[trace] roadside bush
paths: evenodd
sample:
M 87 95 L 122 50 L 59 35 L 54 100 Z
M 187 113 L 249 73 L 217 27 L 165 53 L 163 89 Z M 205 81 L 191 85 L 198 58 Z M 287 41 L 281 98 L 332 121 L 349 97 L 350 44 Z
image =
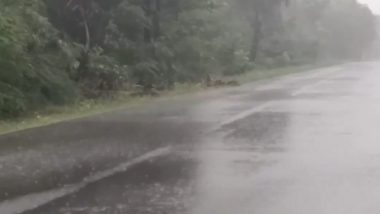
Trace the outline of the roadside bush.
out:
M 31 1 L 24 4 L 15 6 L 11 5 L 5 8 L 0 8 L 0 100 L 0 118 L 5 117 L 12 117 L 37 108 L 51 104 L 61 104 L 66 103 L 75 98 L 76 94 L 75 87 L 69 77 L 69 67 L 70 62 L 74 57 L 64 52 L 61 47 L 65 46 L 63 41 L 59 39 L 59 34 L 57 30 L 53 28 L 47 19 L 38 12 L 41 8 L 41 2 L 35 1 Z
M 79 83 L 81 85 L 82 95 L 87 98 L 95 98 L 105 96 L 109 97 L 116 92 L 123 88 L 123 84 L 127 81 L 128 77 L 128 66 L 121 66 L 117 61 L 110 57 L 102 54 L 103 51 L 98 47 L 91 52 L 90 57 L 90 61 L 88 70 L 84 77 L 82 77 Z
M 222 61 L 224 64 L 224 69 L 223 74 L 226 75 L 236 75 L 244 73 L 250 70 L 254 69 L 254 63 L 250 61 L 249 57 L 249 53 L 243 50 L 233 50 L 228 59 Z
M 5 118 L 17 116 L 22 112 L 26 111 L 26 105 L 25 100 L 26 100 L 22 92 L 15 88 L 14 88 L 7 84 L 3 83 L 0 82 L 0 118 Z

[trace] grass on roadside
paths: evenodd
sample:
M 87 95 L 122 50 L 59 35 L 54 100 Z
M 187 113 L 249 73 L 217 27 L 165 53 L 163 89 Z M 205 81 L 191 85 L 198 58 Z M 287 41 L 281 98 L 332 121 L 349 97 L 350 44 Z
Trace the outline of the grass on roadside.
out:
M 278 68 L 266 69 L 259 69 L 252 72 L 248 72 L 238 76 L 234 77 L 229 77 L 226 79 L 230 80 L 232 79 L 237 81 L 242 84 L 256 81 L 260 80 L 269 79 L 290 74 L 304 71 L 312 69 L 321 66 L 313 65 L 303 65 L 301 66 L 290 66 Z
M 19 118 L 0 121 L 0 135 L 23 130 L 33 128 L 39 127 L 61 122 L 85 117 L 121 109 L 125 107 L 134 107 L 145 104 L 156 99 L 155 97 L 147 96 L 137 97 L 123 94 L 119 94 L 118 96 L 112 99 L 84 100 L 76 102 L 76 103 L 63 106 L 49 106 L 40 111 L 28 114 L 29 115 Z M 177 84 L 174 90 L 170 91 L 162 92 L 159 97 L 166 97 L 175 96 L 197 92 L 206 89 L 200 84 Z
M 150 101 L 154 100 L 156 98 L 148 97 L 134 97 L 126 95 L 121 95 L 112 100 L 88 100 L 82 101 L 69 105 L 52 107 L 48 107 L 39 112 L 36 112 L 25 117 L 15 119 L 0 121 L 0 134 L 4 134 L 37 127 L 44 126 L 60 122 L 84 117 L 111 111 L 119 109 L 127 106 L 131 107 L 146 104 Z M 243 84 L 254 81 L 272 78 L 288 74 L 299 72 L 317 67 L 319 67 L 314 65 L 307 65 L 303 66 L 297 66 L 269 69 L 258 69 L 241 75 L 225 78 L 235 80 Z M 166 97 L 187 94 L 201 91 L 207 89 L 201 85 L 203 84 L 177 84 L 174 90 L 162 93 L 159 97 Z

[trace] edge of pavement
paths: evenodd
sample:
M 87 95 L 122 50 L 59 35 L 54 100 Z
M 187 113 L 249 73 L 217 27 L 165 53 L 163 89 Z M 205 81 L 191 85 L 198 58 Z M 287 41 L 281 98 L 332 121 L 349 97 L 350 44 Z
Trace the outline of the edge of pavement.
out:
M 18 214 L 35 209 L 39 207 L 55 200 L 72 194 L 79 191 L 89 185 L 116 174 L 127 171 L 130 168 L 137 165 L 150 160 L 170 154 L 172 151 L 172 147 L 163 147 L 165 148 L 160 148 L 147 153 L 132 160 L 124 162 L 110 169 L 98 172 L 93 175 L 86 177 L 81 181 L 77 183 L 58 188 L 37 193 L 34 193 L 1 202 L 0 203 L 0 212 L 3 214 Z
M 150 98 L 144 97 L 127 101 L 120 100 L 108 105 L 106 104 L 102 107 L 96 108 L 96 107 L 88 109 L 87 113 L 81 112 L 83 113 L 67 113 L 62 112 L 63 115 L 51 120 L 47 122 L 39 121 L 37 119 L 29 118 L 24 118 L 32 125 L 23 125 L 16 127 L 20 124 L 25 123 L 22 121 L 15 120 L 13 121 L 8 121 L 15 124 L 15 128 L 2 128 L 3 124 L 0 123 L 0 140 L 2 135 L 3 136 L 35 129 L 52 126 L 72 121 L 76 121 L 111 113 L 118 111 L 122 111 L 136 108 L 150 104 L 154 104 L 162 101 L 187 97 L 216 93 L 227 90 L 232 87 L 223 87 L 219 88 L 215 88 L 191 90 L 181 93 L 182 92 L 171 91 L 156 98 Z M 249 80 L 243 79 L 244 75 L 254 74 L 254 72 L 249 72 L 245 74 L 236 76 L 237 79 L 242 79 L 241 85 L 259 84 L 263 82 L 294 75 L 302 74 L 302 73 L 335 66 L 345 64 L 344 62 L 335 63 L 315 64 L 310 64 L 295 66 L 289 66 L 270 69 L 265 69 L 259 72 L 263 73 L 271 71 L 278 71 L 270 75 L 256 78 Z M 283 70 L 286 71 L 287 69 L 292 70 L 283 73 L 279 72 Z M 56 114 L 60 116 L 60 113 Z
M 132 166 L 141 163 L 150 159 L 170 153 L 171 148 L 163 147 L 151 151 L 147 151 L 139 156 L 125 161 L 113 168 L 104 170 L 88 176 L 81 181 L 69 186 L 58 187 L 55 189 L 36 193 L 28 194 L 27 190 L 24 195 L 17 195 L 13 197 L 7 198 L 2 203 L 0 199 L 0 212 L 6 214 L 17 214 L 47 203 L 59 198 L 73 193 L 92 183 L 119 172 L 127 171 Z M 233 88 L 218 88 L 220 89 L 215 89 L 186 94 L 185 96 L 177 95 L 179 96 L 164 97 L 157 99 L 152 102 L 154 104 L 171 100 L 175 101 L 179 99 L 186 99 L 194 96 L 195 98 L 202 97 L 217 96 L 228 90 L 233 90 Z M 263 84 L 275 80 L 299 75 L 303 75 L 323 69 L 334 68 L 345 64 L 336 64 L 338 65 L 319 66 L 288 74 L 276 76 L 269 79 L 263 79 L 251 82 L 245 83 L 242 86 L 248 85 L 253 86 Z M 105 112 L 87 117 L 60 122 L 59 124 L 72 122 L 75 121 L 80 121 L 86 118 L 95 118 L 98 116 L 106 116 L 117 111 L 124 111 L 130 108 L 128 106 L 115 111 Z M 26 132 L 31 132 L 35 129 L 27 129 L 22 131 L 4 135 L 0 135 L 0 139 L 5 136 Z M 51 124 L 49 125 L 36 128 L 36 129 L 43 128 L 47 128 L 51 126 L 55 126 L 58 124 Z M 18 212 L 14 212 L 23 207 L 28 208 Z

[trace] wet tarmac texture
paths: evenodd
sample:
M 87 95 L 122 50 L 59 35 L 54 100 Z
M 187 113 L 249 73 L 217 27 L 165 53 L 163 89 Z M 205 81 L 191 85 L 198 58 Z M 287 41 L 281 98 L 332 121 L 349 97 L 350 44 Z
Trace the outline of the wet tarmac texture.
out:
M 33 211 L 25 212 L 25 214 L 45 214 L 58 213 L 62 214 L 73 213 L 77 213 L 90 214 L 95 213 L 118 214 L 130 213 L 139 214 L 185 213 L 191 206 L 191 198 L 194 194 L 194 176 L 196 172 L 197 163 L 185 153 L 179 154 L 172 154 L 168 156 L 151 160 L 133 167 L 126 172 L 122 173 L 92 184 L 75 194 L 60 199 Z
M 128 156 L 121 153 L 119 161 L 124 157 L 124 161 L 150 150 L 170 145 L 172 149 L 170 153 L 137 164 L 127 170 L 90 184 L 74 193 L 55 200 L 25 214 L 87 214 L 91 213 L 112 214 L 124 213 L 129 214 L 161 213 L 168 214 L 234 214 L 292 214 L 296 213 L 321 214 L 376 214 L 380 212 L 380 133 L 378 129 L 380 122 L 380 63 L 369 62 L 365 63 L 354 63 L 302 73 L 256 84 L 250 84 L 232 89 L 227 89 L 175 100 L 158 102 L 155 106 L 133 111 L 122 111 L 84 120 L 91 123 L 81 141 L 73 136 L 67 147 L 57 142 L 53 144 L 69 151 L 82 145 L 89 149 L 88 159 L 93 161 L 95 168 L 100 164 L 106 165 L 111 162 L 107 159 L 121 151 L 127 152 L 131 148 L 138 152 L 140 143 L 146 149 Z M 24 145 L 22 136 L 5 136 Z M 124 123 L 116 128 L 106 123 Z M 102 130 L 92 137 L 91 131 L 98 130 L 101 126 Z M 29 139 L 33 139 L 33 129 L 28 133 Z M 72 164 L 82 163 L 78 157 Z M 56 163 L 58 167 L 62 161 L 58 157 Z M 37 158 L 33 159 L 36 165 L 40 164 Z M 106 133 L 118 133 L 115 137 Z M 59 134 L 59 125 L 54 127 Z M 151 129 L 146 132 L 142 131 L 147 127 Z M 44 140 L 44 135 L 37 138 Z M 51 142 L 56 138 L 50 136 Z M 83 135 L 78 131 L 77 136 Z

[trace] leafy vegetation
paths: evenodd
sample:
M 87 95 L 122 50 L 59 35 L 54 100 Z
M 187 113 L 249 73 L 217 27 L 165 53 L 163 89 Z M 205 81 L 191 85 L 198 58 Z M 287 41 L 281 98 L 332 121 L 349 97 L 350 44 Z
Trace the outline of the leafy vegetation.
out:
M 81 99 L 111 98 L 120 91 L 141 91 L 141 94 L 152 94 L 156 91 L 172 89 L 177 83 L 200 83 L 211 76 L 234 75 L 254 71 L 259 67 L 279 67 L 335 59 L 360 59 L 376 38 L 376 18 L 367 7 L 359 4 L 354 0 L 221 0 L 27 0 L 0 0 L 0 118 L 10 118 L 48 106 L 68 104 Z

